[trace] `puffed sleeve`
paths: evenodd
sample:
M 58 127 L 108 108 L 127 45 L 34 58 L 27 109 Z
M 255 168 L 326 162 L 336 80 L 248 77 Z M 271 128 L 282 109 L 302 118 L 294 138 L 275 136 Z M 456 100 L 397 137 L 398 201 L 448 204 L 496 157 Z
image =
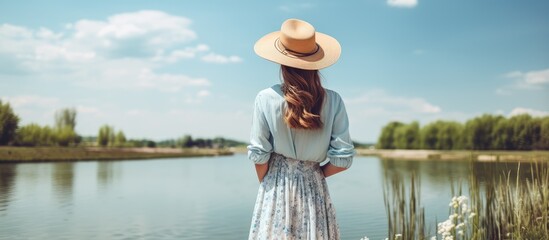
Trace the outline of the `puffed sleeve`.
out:
M 252 121 L 251 133 L 250 138 L 250 145 L 247 146 L 248 152 L 248 158 L 256 164 L 263 164 L 267 162 L 273 149 L 271 141 L 271 133 L 265 116 L 262 107 L 261 99 L 261 95 L 259 93 L 255 100 L 255 104 L 253 116 Z
M 335 92 L 335 99 L 337 103 L 333 105 L 336 107 L 335 112 L 333 125 L 332 129 L 330 145 L 328 150 L 327 155 L 331 164 L 338 167 L 344 168 L 348 168 L 352 165 L 353 157 L 355 154 L 354 146 L 350 137 L 349 130 L 349 123 L 347 114 L 344 103 L 339 95 Z

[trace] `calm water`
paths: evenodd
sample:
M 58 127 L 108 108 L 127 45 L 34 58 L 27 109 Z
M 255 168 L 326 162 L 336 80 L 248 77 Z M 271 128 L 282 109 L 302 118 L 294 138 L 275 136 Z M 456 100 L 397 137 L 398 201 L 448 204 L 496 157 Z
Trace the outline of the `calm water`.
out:
M 258 186 L 253 166 L 243 154 L 224 157 L 148 160 L 92 162 L 12 164 L 0 164 L 0 239 L 223 239 L 246 239 Z M 374 157 L 357 157 L 351 169 L 328 179 L 331 196 L 336 208 L 342 239 L 359 239 L 367 235 L 370 239 L 384 239 L 387 231 L 383 197 L 383 180 L 388 174 L 399 173 L 406 177 L 415 171 L 421 180 L 421 198 L 423 205 L 427 206 L 426 214 L 428 222 L 434 223 L 434 219 L 447 219 L 448 203 L 451 197 L 451 185 L 467 178 L 470 172 L 470 165 L 464 161 L 454 162 L 382 160 Z M 501 169 L 517 169 L 515 164 L 476 164 L 474 167 L 481 177 L 491 177 L 490 173 L 497 167 Z

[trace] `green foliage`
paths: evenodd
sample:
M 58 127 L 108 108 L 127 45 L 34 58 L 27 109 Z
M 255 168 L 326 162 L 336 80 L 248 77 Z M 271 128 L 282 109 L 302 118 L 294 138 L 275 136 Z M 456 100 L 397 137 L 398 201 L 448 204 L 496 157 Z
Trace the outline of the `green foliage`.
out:
M 75 132 L 76 120 L 76 110 L 72 109 L 63 109 L 55 113 L 55 119 L 56 125 L 54 129 L 48 126 L 41 126 L 37 124 L 31 124 L 21 127 L 16 133 L 14 144 L 20 146 L 65 146 L 78 145 L 82 138 Z
M 177 146 L 181 147 L 186 148 L 192 147 L 193 143 L 193 140 L 191 136 L 189 135 L 185 135 L 177 140 Z
M 3 104 L 0 99 L 0 145 L 6 145 L 13 141 L 15 137 L 19 122 L 19 118 L 13 111 L 9 103 Z
M 104 126 L 100 127 L 98 135 L 97 140 L 98 145 L 104 147 L 114 144 L 114 137 L 115 139 L 114 132 L 114 128 L 108 125 L 102 125 Z
M 76 134 L 72 129 L 66 127 L 61 129 L 53 129 L 48 126 L 41 126 L 37 124 L 31 123 L 33 124 L 26 125 L 18 129 L 17 134 L 15 141 L 15 145 L 20 146 L 64 146 L 77 145 L 81 141 L 81 137 Z
M 124 133 L 120 130 L 119 130 L 115 136 L 114 141 L 114 146 L 119 147 L 121 147 L 125 146 L 127 140 Z
M 539 139 L 536 140 L 534 144 L 534 148 L 536 149 L 545 150 L 549 150 L 549 117 L 545 117 L 540 119 L 539 135 Z
M 71 145 L 71 144 L 76 145 L 80 142 L 81 138 L 74 130 L 67 126 L 62 128 L 55 129 L 55 133 L 58 145 L 61 146 L 66 146 L 64 147 Z
M 22 146 L 54 146 L 57 142 L 56 137 L 54 131 L 50 127 L 46 126 L 43 127 L 37 124 L 32 124 L 26 125 L 18 129 L 17 133 L 17 137 L 15 141 L 15 145 Z
M 382 130 L 378 143 L 378 148 L 387 149 L 394 149 L 396 148 L 395 143 L 395 132 L 397 128 L 403 125 L 403 123 L 394 121 L 396 122 L 391 122 L 386 125 Z
M 67 108 L 59 110 L 55 113 L 55 126 L 57 129 L 61 129 L 68 128 L 74 131 L 75 130 L 76 122 L 76 116 L 77 114 L 76 109 L 72 108 Z
M 173 141 L 175 146 L 183 148 L 189 148 L 193 147 L 204 148 L 223 148 L 232 147 L 245 146 L 246 143 L 234 140 L 222 138 L 223 137 L 218 137 L 211 139 L 207 139 L 201 138 L 193 139 L 191 135 L 185 135 Z
M 549 150 L 549 117 L 539 118 L 534 118 L 526 114 L 518 115 L 508 118 L 501 116 L 495 116 L 486 114 L 467 121 L 464 125 L 458 122 L 448 121 L 438 121 L 430 123 L 420 128 L 418 122 L 413 122 L 409 124 L 405 124 L 398 122 L 390 122 L 383 128 L 378 143 L 378 148 L 387 149 L 414 149 L 419 148 L 426 149 L 449 150 L 459 150 L 463 149 L 480 150 Z
M 400 149 L 415 149 L 419 148 L 419 123 L 415 121 L 409 124 L 403 124 L 396 127 L 393 138 L 395 143 L 395 148 Z
M 487 114 L 475 118 L 466 122 L 464 132 L 464 140 L 465 148 L 475 150 L 488 150 L 492 149 L 492 142 L 494 142 L 493 130 L 498 122 L 505 119 L 501 116 L 494 116 Z

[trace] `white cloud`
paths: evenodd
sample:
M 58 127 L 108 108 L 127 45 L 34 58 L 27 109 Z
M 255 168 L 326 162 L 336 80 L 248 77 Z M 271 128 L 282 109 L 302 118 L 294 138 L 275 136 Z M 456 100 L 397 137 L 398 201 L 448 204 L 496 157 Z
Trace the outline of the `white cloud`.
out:
M 165 47 L 187 42 L 196 39 L 196 33 L 189 28 L 191 20 L 183 17 L 171 15 L 160 11 L 144 10 L 136 12 L 116 14 L 108 18 L 107 21 L 85 20 L 77 21 L 73 26 L 75 39 L 85 39 L 86 42 L 94 42 L 100 46 L 108 48 L 117 46 L 117 44 L 130 42 L 139 46 L 146 47 L 154 46 L 159 47 Z
M 403 7 L 410 8 L 415 7 L 418 3 L 418 1 L 416 0 L 387 0 L 387 4 L 390 6 L 397 7 Z
M 195 58 L 196 54 L 202 52 L 209 51 L 209 47 L 204 44 L 200 44 L 195 47 L 188 47 L 182 50 L 175 50 L 168 54 L 165 54 L 163 50 L 161 50 L 157 51 L 156 55 L 153 59 L 153 61 L 158 61 L 156 62 L 162 61 L 170 63 L 173 63 L 178 61 L 182 59 L 190 59 Z
M 15 108 L 30 107 L 40 107 L 42 108 L 46 107 L 50 107 L 59 103 L 59 99 L 58 98 L 50 97 L 45 97 L 34 95 L 19 95 L 21 96 L 6 97 L 2 97 L 3 101 L 9 102 L 11 106 Z
M 187 18 L 168 14 L 164 12 L 146 10 L 134 12 L 117 14 L 102 20 L 83 19 L 66 25 L 65 29 L 58 32 L 45 28 L 35 30 L 24 27 L 7 24 L 0 24 L 0 75 L 19 74 L 24 73 L 33 81 L 64 81 L 71 84 L 96 88 L 151 89 L 174 92 L 180 91 L 186 87 L 207 86 L 212 85 L 207 78 L 189 76 L 181 73 L 163 73 L 164 66 L 186 59 L 196 59 L 202 55 L 202 62 L 231 63 L 243 61 L 239 56 L 224 56 L 210 52 L 210 47 L 203 43 L 189 44 L 198 38 L 191 26 L 192 21 Z
M 522 88 L 535 89 L 541 89 L 545 85 L 549 84 L 549 69 L 545 69 L 541 70 L 525 72 L 517 71 L 510 72 L 504 75 L 507 78 L 516 79 L 516 87 Z
M 230 63 L 237 63 L 242 61 L 242 59 L 240 57 L 236 56 L 225 56 L 213 53 L 210 53 L 202 57 L 203 62 L 217 63 L 221 64 Z
M 206 90 L 202 90 L 198 92 L 197 95 L 199 97 L 206 97 L 211 95 L 210 91 Z
M 359 105 L 368 110 L 374 110 L 374 112 L 397 111 L 405 111 L 417 113 L 438 113 L 442 111 L 440 107 L 430 103 L 425 100 L 421 98 L 411 97 L 392 96 L 388 94 L 381 90 L 375 90 L 366 93 L 358 97 L 345 100 L 349 104 L 354 104 Z
M 376 142 L 382 128 L 390 121 L 398 121 L 408 123 L 413 121 L 417 121 L 422 125 L 438 120 L 445 120 L 463 122 L 473 117 L 481 115 L 481 112 L 468 112 L 468 113 L 450 110 L 443 110 L 442 107 L 423 98 L 415 96 L 396 96 L 381 90 L 370 90 L 362 93 L 362 94 L 352 98 L 344 99 L 346 106 L 351 128 L 352 138 L 358 141 L 369 142 Z
M 80 114 L 96 116 L 102 116 L 104 115 L 102 111 L 99 108 L 95 107 L 79 105 L 76 108 L 77 113 Z
M 511 95 L 511 92 L 508 90 L 504 88 L 497 88 L 495 92 L 496 92 L 497 95 L 503 95 L 503 96 L 507 95 Z
M 549 112 L 540 110 L 531 109 L 527 108 L 517 107 L 518 108 L 514 108 L 509 114 L 509 116 L 513 116 L 523 114 L 528 114 L 532 116 L 537 117 L 549 116 Z

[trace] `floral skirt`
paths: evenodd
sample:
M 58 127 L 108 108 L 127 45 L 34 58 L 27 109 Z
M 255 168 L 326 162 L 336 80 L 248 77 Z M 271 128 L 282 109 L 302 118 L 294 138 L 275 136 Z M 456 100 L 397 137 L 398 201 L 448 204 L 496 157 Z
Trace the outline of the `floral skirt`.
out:
M 287 158 L 281 155 L 273 153 L 269 161 L 269 170 L 260 185 L 250 228 L 249 239 L 339 239 L 339 230 L 336 220 L 335 210 L 330 198 L 325 178 L 318 162 L 304 161 Z

